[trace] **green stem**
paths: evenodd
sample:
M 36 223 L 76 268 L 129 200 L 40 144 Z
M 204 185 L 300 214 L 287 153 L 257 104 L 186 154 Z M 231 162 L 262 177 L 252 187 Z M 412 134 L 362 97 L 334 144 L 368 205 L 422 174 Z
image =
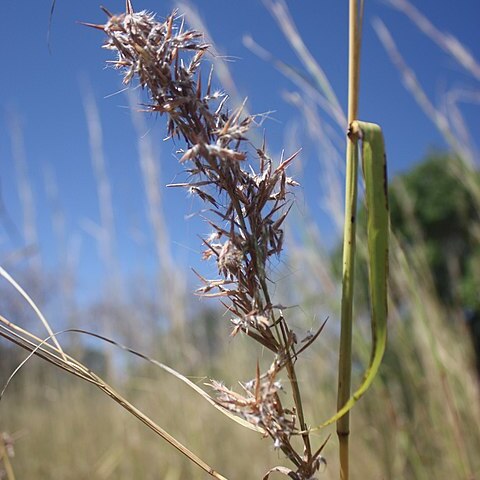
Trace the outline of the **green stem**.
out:
M 341 320 L 338 384 L 337 409 L 341 408 L 349 399 L 351 387 L 352 316 L 354 285 L 354 273 L 357 193 L 358 173 L 358 153 L 356 135 L 347 136 L 346 169 L 345 216 L 344 227 L 343 258 L 342 289 Z M 358 111 L 359 81 L 359 66 L 360 46 L 358 0 L 350 0 L 349 27 L 349 71 L 348 94 L 348 126 L 357 119 Z M 348 413 L 337 421 L 337 434 L 339 439 L 340 459 L 340 480 L 349 480 L 349 415 Z
M 358 160 L 356 152 L 356 142 L 349 139 L 347 149 L 347 171 L 345 221 L 343 256 L 342 294 L 341 317 L 341 328 L 339 358 L 338 391 L 337 400 L 337 410 L 341 409 L 350 397 L 351 389 L 351 361 L 352 339 L 352 317 L 354 281 L 355 239 L 356 223 L 355 225 L 357 190 Z M 341 480 L 348 480 L 348 449 L 349 427 L 349 412 L 337 421 L 337 434 L 339 438 L 341 475 Z

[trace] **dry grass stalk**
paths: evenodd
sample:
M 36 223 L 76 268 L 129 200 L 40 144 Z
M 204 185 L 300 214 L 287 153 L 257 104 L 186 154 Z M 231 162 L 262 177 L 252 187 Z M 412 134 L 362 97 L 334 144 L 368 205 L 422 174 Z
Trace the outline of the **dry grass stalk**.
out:
M 138 137 L 138 145 L 139 161 L 147 204 L 148 215 L 154 238 L 154 243 L 158 267 L 158 290 L 165 293 L 163 300 L 163 305 L 165 317 L 170 320 L 170 325 L 181 335 L 185 329 L 184 320 L 186 318 L 185 307 L 181 299 L 184 293 L 184 280 L 182 274 L 175 267 L 169 246 L 170 242 L 167 225 L 163 213 L 164 202 L 159 183 L 161 171 L 159 164 L 156 160 L 155 150 L 150 136 L 145 134 L 147 129 L 143 113 L 135 108 L 138 103 L 138 96 L 131 90 L 127 90 L 128 98 L 131 108 L 131 118 Z
M 224 56 L 221 51 L 217 50 L 215 46 L 215 40 L 212 36 L 206 24 L 203 20 L 200 11 L 195 7 L 191 1 L 187 0 L 177 0 L 175 3 L 184 16 L 189 26 L 196 30 L 201 32 L 208 40 L 210 44 L 209 50 L 212 54 L 212 63 L 214 68 L 214 72 L 220 83 L 228 92 L 230 105 L 237 107 L 243 103 L 243 99 L 240 94 L 229 66 L 229 58 Z
M 16 373 L 28 360 L 34 354 L 65 371 L 94 385 L 102 391 L 143 423 L 211 476 L 219 480 L 226 480 L 226 478 L 217 472 L 205 462 L 167 432 L 115 390 L 105 381 L 76 359 L 64 353 L 59 349 L 47 342 L 50 338 L 43 340 L 9 321 L 0 314 L 0 336 L 32 353 L 19 366 L 10 377 L 0 394 L 1 399 L 10 381 Z M 80 330 L 70 329 L 71 332 L 88 333 Z
M 385 2 L 403 13 L 416 25 L 418 29 L 428 37 L 451 57 L 455 59 L 460 65 L 476 79 L 480 81 L 480 64 L 468 49 L 453 35 L 441 31 L 424 15 L 411 3 L 407 0 L 388 0 Z
M 98 242 L 99 244 L 99 254 L 112 280 L 111 290 L 111 294 L 115 296 L 121 296 L 121 277 L 116 253 L 115 236 L 115 217 L 114 212 L 112 187 L 107 170 L 107 163 L 104 155 L 102 126 L 96 102 L 90 87 L 87 83 L 84 87 L 84 107 L 89 138 L 91 158 L 97 190 L 100 219 Z
M 12 153 L 15 165 L 17 180 L 18 191 L 22 209 L 22 231 L 24 243 L 28 248 L 32 248 L 34 254 L 30 260 L 32 269 L 39 273 L 42 269 L 41 260 L 38 250 L 38 234 L 36 222 L 36 207 L 31 180 L 31 176 L 28 170 L 27 156 L 26 154 L 21 120 L 16 112 L 12 112 L 9 119 L 12 149 Z
M 323 99 L 322 105 L 329 116 L 344 130 L 347 125 L 347 120 L 339 101 L 329 80 L 323 69 L 317 62 L 305 44 L 298 30 L 288 9 L 287 3 L 283 0 L 263 0 L 282 31 L 285 38 L 291 46 L 298 58 L 302 63 L 314 82 L 317 91 Z

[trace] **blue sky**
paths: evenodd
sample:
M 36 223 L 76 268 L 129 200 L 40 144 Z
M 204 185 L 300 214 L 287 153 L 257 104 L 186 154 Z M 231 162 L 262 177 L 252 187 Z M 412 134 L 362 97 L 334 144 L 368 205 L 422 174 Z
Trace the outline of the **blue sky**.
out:
M 16 238 L 0 227 L 0 261 L 24 245 L 22 205 L 18 195 L 18 175 L 12 153 L 12 117 L 21 125 L 28 179 L 33 193 L 38 244 L 45 267 L 54 271 L 64 250 L 78 244 L 80 297 L 93 298 L 106 277 L 106 271 L 99 258 L 97 242 L 91 234 L 91 225 L 99 223 L 98 197 L 92 167 L 83 101 L 86 90 L 90 89 L 96 100 L 102 123 L 104 152 L 108 177 L 111 183 L 115 222 L 115 247 L 122 271 L 127 274 L 150 272 L 154 253 L 150 227 L 145 214 L 145 198 L 139 167 L 136 135 L 133 128 L 127 97 L 123 94 L 111 95 L 121 88 L 120 75 L 104 66 L 110 55 L 100 48 L 103 38 L 101 33 L 78 25 L 78 20 L 100 23 L 105 19 L 96 1 L 57 0 L 50 36 L 50 52 L 47 43 L 50 0 L 3 1 L 0 39 L 3 67 L 0 83 L 0 179 L 4 204 L 20 233 Z M 403 87 L 398 74 L 371 27 L 372 18 L 380 17 L 390 29 L 402 53 L 433 100 L 438 101 L 446 90 L 453 88 L 471 88 L 473 83 L 467 74 L 417 30 L 407 18 L 380 1 L 367 0 L 364 34 L 360 111 L 362 119 L 378 122 L 384 127 L 388 151 L 390 175 L 406 170 L 434 146 L 443 147 L 443 140 Z M 250 112 L 274 112 L 264 126 L 272 152 L 279 152 L 283 146 L 304 148 L 302 155 L 303 167 L 302 192 L 313 209 L 322 197 L 318 191 L 319 166 L 314 147 L 302 134 L 301 122 L 298 135 L 292 140 L 293 124 L 300 122 L 298 111 L 283 100 L 284 93 L 295 91 L 295 87 L 269 64 L 253 55 L 243 44 L 242 37 L 247 33 L 277 57 L 296 67 L 302 67 L 261 1 L 196 0 L 192 2 L 206 24 L 219 51 L 230 59 L 228 64 L 241 96 L 248 96 Z M 288 1 L 293 17 L 309 49 L 327 73 L 344 108 L 346 103 L 347 41 L 347 1 L 329 0 Z M 469 48 L 476 58 L 480 57 L 479 27 L 480 3 L 476 0 L 459 0 L 452 2 L 425 0 L 416 5 L 438 28 L 454 35 Z M 203 226 L 183 218 L 198 208 L 179 190 L 163 190 L 163 194 L 174 259 L 184 267 L 197 262 L 198 233 L 205 233 Z M 162 120 L 146 115 L 146 133 L 154 142 L 161 172 L 161 185 L 171 182 L 180 171 L 173 155 L 174 145 L 163 143 L 164 126 Z M 65 244 L 60 245 L 53 232 L 52 211 L 45 190 L 44 172 L 49 169 L 54 172 L 59 191 L 59 206 L 65 216 Z M 172 1 L 138 0 L 134 8 L 155 11 L 160 17 L 170 12 Z M 467 104 L 463 111 L 476 137 L 480 132 L 478 108 Z M 114 12 L 123 10 L 124 1 L 106 0 L 103 5 Z M 332 228 L 321 214 L 317 220 L 324 230 Z

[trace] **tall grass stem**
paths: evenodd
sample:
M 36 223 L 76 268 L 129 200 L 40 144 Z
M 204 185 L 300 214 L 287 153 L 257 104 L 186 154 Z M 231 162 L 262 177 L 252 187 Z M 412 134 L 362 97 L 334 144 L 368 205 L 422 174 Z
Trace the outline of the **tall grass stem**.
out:
M 356 223 L 357 186 L 358 180 L 358 158 L 357 139 L 353 136 L 347 136 L 346 161 L 346 181 L 344 231 L 342 282 L 341 325 L 338 383 L 337 408 L 340 409 L 349 400 L 351 387 L 352 318 L 353 304 L 354 273 Z M 348 124 L 350 125 L 358 117 L 360 45 L 360 25 L 363 8 L 363 0 L 359 5 L 358 0 L 350 0 L 349 27 L 349 68 L 348 91 Z M 349 479 L 349 412 L 337 421 L 337 433 L 339 440 L 340 472 L 340 479 L 345 480 Z

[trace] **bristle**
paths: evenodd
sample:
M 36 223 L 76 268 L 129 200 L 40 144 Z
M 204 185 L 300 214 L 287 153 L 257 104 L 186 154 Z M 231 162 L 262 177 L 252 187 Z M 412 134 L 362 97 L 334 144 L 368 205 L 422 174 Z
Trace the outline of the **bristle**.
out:
M 132 15 L 134 12 L 133 7 L 131 1 L 132 0 L 126 0 L 126 9 L 125 7 L 126 12 L 128 15 Z
M 105 7 L 101 5 L 100 8 L 109 18 L 113 18 L 113 14 Z
M 78 24 L 86 26 L 92 28 L 104 31 L 105 27 L 105 25 L 89 23 L 87 22 L 77 21 Z

